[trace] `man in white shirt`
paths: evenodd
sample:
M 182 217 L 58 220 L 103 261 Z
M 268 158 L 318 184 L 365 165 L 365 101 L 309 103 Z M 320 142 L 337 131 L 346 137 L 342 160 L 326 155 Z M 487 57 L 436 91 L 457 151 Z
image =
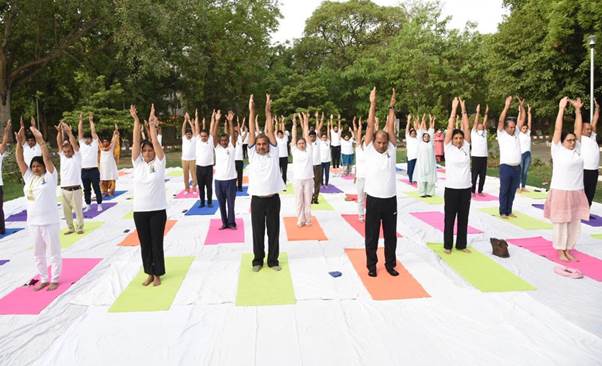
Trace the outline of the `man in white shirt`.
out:
M 84 217 L 82 207 L 83 198 L 81 186 L 81 156 L 79 150 L 79 145 L 72 132 L 71 127 L 61 121 L 58 126 L 54 126 L 57 128 L 57 146 L 59 147 L 60 165 L 60 179 L 61 195 L 64 217 L 67 224 L 67 230 L 66 235 L 73 234 L 76 230 L 78 234 L 84 234 Z M 72 213 L 75 212 L 77 223 L 74 227 Z M 64 139 L 65 132 L 69 138 L 66 142 Z
M 334 125 L 333 121 L 333 117 L 331 114 L 330 119 L 330 124 L 331 128 L 330 133 L 330 145 L 332 157 L 332 164 L 335 169 L 340 167 L 341 155 L 341 123 L 340 114 L 338 117 L 338 124 Z
M 205 207 L 205 193 L 207 197 L 208 207 L 213 207 L 212 202 L 213 169 L 214 163 L 214 143 L 213 138 L 205 129 L 205 121 L 203 118 L 203 123 L 202 130 L 197 117 L 195 123 L 196 151 L 196 175 L 198 184 L 200 203 L 200 207 Z M 213 111 L 211 119 L 210 130 L 213 125 L 215 120 L 221 118 L 221 111 Z
M 385 129 L 376 131 L 375 126 L 376 102 L 376 87 L 370 92 L 370 107 L 365 139 L 365 166 L 366 170 L 365 189 L 367 196 L 366 205 L 365 240 L 368 274 L 371 278 L 377 276 L 376 266 L 378 261 L 377 252 L 380 229 L 382 223 L 384 242 L 385 268 L 392 277 L 400 274 L 395 270 L 396 264 L 396 252 L 397 238 L 396 234 L 397 216 L 396 175 L 396 137 L 394 129 L 395 115 L 395 89 L 393 89 Z
M 185 113 L 181 131 L 182 137 L 182 148 L 181 159 L 182 163 L 185 192 L 190 192 L 190 177 L 192 177 L 192 189 L 195 193 L 197 189 L 197 184 L 195 164 L 196 154 L 196 139 L 193 135 L 193 130 L 194 128 L 188 113 Z M 198 119 L 198 112 L 195 112 L 195 119 Z
M 600 113 L 600 107 L 597 101 L 595 101 L 595 110 L 592 122 L 590 123 L 583 123 L 581 139 L 581 155 L 584 161 L 584 190 L 590 206 L 591 207 L 596 190 L 598 180 L 599 172 L 600 150 L 597 141 L 597 137 L 596 128 Z
M 279 155 L 279 165 L 283 180 L 286 186 L 287 180 L 288 154 L 289 137 L 284 134 L 284 130 L 278 130 L 277 133 L 277 138 L 276 138 Z M 284 124 L 282 122 L 282 127 Z
M 99 139 L 95 129 L 92 112 L 90 112 L 88 117 L 89 121 L 90 135 L 84 136 L 83 121 L 83 117 L 81 113 L 79 117 L 78 130 L 79 150 L 81 154 L 81 178 L 84 188 L 84 199 L 87 205 L 86 209 L 89 209 L 91 202 L 91 191 L 93 187 L 95 193 L 98 211 L 102 211 L 102 194 L 100 186 L 100 173 L 98 167 L 99 143 Z
M 239 124 L 234 130 L 234 137 L 236 141 L 235 152 L 235 164 L 237 176 L 237 188 L 238 192 L 243 192 L 243 177 L 244 161 L 245 151 L 243 147 L 243 142 L 247 139 L 248 142 L 248 133 L 244 127 L 245 121 L 243 117 L 243 122 L 242 129 Z
M 526 116 L 524 109 L 524 100 L 519 99 L 519 118 L 517 123 L 512 119 L 506 119 L 506 116 L 511 106 L 513 97 L 509 95 L 505 101 L 505 106 L 499 117 L 497 133 L 500 155 L 499 175 L 500 179 L 499 208 L 499 213 L 502 218 L 517 217 L 512 212 L 513 203 L 515 195 L 520 183 L 520 175 L 521 153 L 519 136 L 519 132 Z
M 322 183 L 322 168 L 320 150 L 320 141 L 317 137 L 322 127 L 323 120 L 319 120 L 319 115 L 317 111 L 315 115 L 316 121 L 316 126 L 315 130 L 309 132 L 309 142 L 312 146 L 312 160 L 314 175 L 314 189 L 312 199 L 312 204 L 317 204 L 320 202 L 318 200 L 320 191 L 320 187 Z
M 219 230 L 229 229 L 236 229 L 235 214 L 236 183 L 237 179 L 235 164 L 235 147 L 237 143 L 237 136 L 234 135 L 233 124 L 234 113 L 229 111 L 226 118 L 229 135 L 223 134 L 218 137 L 219 119 L 214 123 L 211 130 L 211 135 L 214 141 L 218 141 L 218 145 L 215 148 L 215 186 L 216 194 L 218 199 L 222 225 Z
M 273 129 L 273 123 L 271 113 L 271 103 L 270 96 L 266 94 L 266 103 L 265 108 L 266 116 L 265 135 L 261 134 L 255 137 L 255 125 L 250 124 L 250 132 L 248 152 L 249 156 L 249 186 L 248 190 L 251 197 L 251 214 L 254 258 L 252 264 L 254 273 L 260 271 L 263 266 L 265 254 L 265 236 L 267 230 L 268 242 L 268 254 L 267 265 L 277 272 L 281 270 L 278 259 L 279 253 L 280 211 L 281 205 L 279 193 L 285 186 L 279 171 L 279 154 Z M 249 101 L 249 121 L 253 121 L 255 117 L 254 100 L 251 94 Z
M 480 118 L 480 105 L 477 105 L 475 118 L 470 137 L 471 144 L 471 175 L 472 183 L 471 192 L 474 194 L 478 192 L 479 195 L 483 195 L 483 190 L 486 177 L 488 154 L 488 105 L 486 109 L 482 124 L 479 120 Z M 477 190 L 477 178 L 479 182 Z

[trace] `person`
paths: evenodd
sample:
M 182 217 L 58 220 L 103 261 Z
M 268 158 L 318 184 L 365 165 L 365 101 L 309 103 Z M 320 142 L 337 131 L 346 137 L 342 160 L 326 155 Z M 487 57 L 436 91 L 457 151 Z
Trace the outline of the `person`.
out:
M 309 132 L 309 141 L 312 146 L 312 161 L 313 165 L 314 185 L 312 200 L 312 204 L 319 204 L 319 196 L 323 173 L 322 174 L 321 153 L 321 140 L 318 140 L 318 135 L 322 129 L 323 121 L 323 113 L 321 121 L 319 118 L 319 114 L 316 110 L 315 115 L 316 125 L 314 130 Z
M 361 223 L 365 221 L 365 199 L 366 201 L 365 186 L 366 171 L 365 160 L 365 148 L 364 139 L 362 135 L 362 118 L 360 117 L 357 126 L 356 123 L 356 119 L 354 116 L 353 122 L 353 126 L 355 138 L 357 142 L 355 149 L 356 161 L 354 182 L 356 186 L 358 210 L 358 219 Z
M 142 285 L 147 286 L 152 283 L 154 287 L 161 285 L 161 277 L 166 273 L 164 255 L 164 234 L 167 218 L 166 210 L 165 173 L 166 161 L 163 149 L 158 139 L 158 120 L 155 114 L 154 103 L 150 108 L 149 123 L 149 136 L 151 141 L 145 140 L 141 141 L 140 123 L 135 105 L 130 106 L 130 114 L 134 120 L 132 152 L 133 176 L 133 216 L 140 245 L 144 273 L 148 275 Z
M 434 137 L 434 142 L 436 161 L 438 163 L 444 162 L 444 135 L 443 130 L 439 129 L 435 132 Z
M 471 190 L 472 194 L 476 194 L 483 195 L 483 191 L 487 173 L 488 151 L 488 115 L 489 109 L 487 104 L 484 116 L 482 123 L 480 120 L 480 103 L 476 108 L 476 112 L 473 127 L 470 133 L 471 153 Z M 477 179 L 478 181 L 478 189 L 477 186 Z
M 407 172 L 409 181 L 412 185 L 414 182 L 413 176 L 417 159 L 417 155 L 418 141 L 417 136 L 416 129 L 411 127 L 411 115 L 408 115 L 407 118 L 406 129 L 405 129 L 407 160 Z
M 293 160 L 293 182 L 296 199 L 297 213 L 297 226 L 302 227 L 306 225 L 311 225 L 311 205 L 313 190 L 313 146 L 308 144 L 309 136 L 309 118 L 306 113 L 302 113 L 302 117 L 299 118 L 303 133 L 302 137 L 297 140 L 297 114 L 293 118 L 291 149 Z
M 370 94 L 370 106 L 365 139 L 365 158 L 366 174 L 365 189 L 367 196 L 366 203 L 365 240 L 368 274 L 371 278 L 377 276 L 376 266 L 378 261 L 377 250 L 381 223 L 384 240 L 385 269 L 392 276 L 400 275 L 395 269 L 397 261 L 395 252 L 397 244 L 396 228 L 397 224 L 396 170 L 396 137 L 394 132 L 395 110 L 395 88 L 392 92 L 385 128 L 381 130 L 375 130 L 376 96 L 376 88 L 373 88 Z
M 425 117 L 423 117 L 418 135 L 422 139 L 418 142 L 417 151 L 417 157 L 415 173 L 418 191 L 421 197 L 431 197 L 435 195 L 435 190 L 437 178 L 436 169 L 437 167 L 435 158 L 433 141 L 434 135 L 434 119 L 430 115 L 429 128 L 427 131 Z
M 34 136 L 28 131 L 26 131 L 26 141 L 23 145 L 24 157 L 27 166 L 29 166 L 33 157 L 38 156 L 42 156 L 40 147 L 37 143 Z M 36 126 L 35 118 L 31 117 L 30 125 L 34 127 Z M 24 124 L 22 118 L 20 120 L 20 126 L 24 128 Z
M 81 155 L 79 151 L 79 145 L 72 131 L 71 127 L 62 121 L 55 127 L 57 130 L 57 145 L 59 149 L 60 167 L 60 178 L 61 198 L 64 217 L 67 224 L 67 230 L 64 235 L 69 235 L 75 232 L 82 235 L 84 232 L 84 218 L 82 206 L 83 199 L 83 195 L 81 187 Z M 73 216 L 74 211 L 76 218 L 76 225 L 74 225 Z M 65 133 L 69 139 L 64 140 Z
M 330 142 L 331 155 L 333 168 L 337 169 L 340 167 L 341 159 L 341 123 L 340 114 L 338 117 L 338 123 L 336 126 L 333 121 L 333 115 L 331 114 L 330 118 L 328 139 Z M 325 180 L 327 181 L 326 185 L 328 185 L 328 179 Z
M 238 122 L 238 117 L 237 119 L 237 126 L 234 130 L 234 136 L 236 140 L 235 151 L 235 164 L 237 176 L 237 190 L 242 193 L 243 189 L 243 175 L 245 153 L 243 147 L 243 143 L 246 139 L 248 142 L 248 135 L 247 131 L 245 127 L 245 118 L 243 118 L 242 127 Z
M 331 151 L 332 153 L 330 136 L 331 132 L 331 122 L 329 122 L 326 131 L 321 134 L 320 148 L 320 156 L 321 166 L 323 174 L 322 186 L 329 186 L 330 166 L 332 160 Z
M 82 113 L 80 113 L 78 125 L 78 134 L 79 146 L 82 162 L 81 178 L 84 189 L 84 198 L 86 205 L 86 210 L 90 209 L 91 201 L 91 191 L 94 190 L 96 196 L 97 210 L 103 211 L 102 202 L 103 197 L 100 187 L 100 173 L 98 167 L 99 141 L 91 111 L 88 116 L 90 135 L 84 135 L 83 122 L 83 118 Z
M 10 119 L 5 123 L 2 140 L 0 144 L 0 235 L 4 235 L 6 233 L 5 222 L 5 217 L 3 208 L 4 200 L 3 179 L 2 175 L 3 171 L 3 161 L 6 156 L 6 149 L 8 142 L 9 136 L 11 132 L 11 121 Z
M 197 192 L 197 181 L 195 164 L 196 154 L 196 136 L 193 135 L 194 127 L 191 121 L 189 113 L 185 112 L 184 119 L 181 129 L 182 141 L 182 149 L 181 158 L 183 173 L 184 190 L 186 193 L 190 193 L 191 187 L 193 192 Z M 198 110 L 195 110 L 195 120 L 198 119 Z
M 354 151 L 353 146 L 355 142 L 352 135 L 353 132 L 350 127 L 349 134 L 344 134 L 343 138 L 340 142 L 341 144 L 342 162 L 341 162 L 344 168 L 344 176 L 351 174 L 352 164 L 353 166 Z
M 284 122 L 279 123 L 280 128 L 277 132 L 276 140 L 279 153 L 279 165 L 283 180 L 286 186 L 287 180 L 288 154 L 288 142 L 289 144 L 288 137 L 284 133 Z M 277 126 L 279 124 L 276 121 Z
M 114 154 L 114 146 L 119 142 L 119 132 L 116 123 L 111 141 L 105 138 L 102 140 L 100 148 L 100 157 L 99 168 L 101 189 L 103 196 L 114 196 L 116 188 L 116 182 L 118 175 L 117 163 Z
M 271 101 L 270 96 L 266 95 L 265 111 L 266 115 L 265 134 L 255 135 L 255 126 L 250 123 L 250 132 L 248 152 L 249 156 L 249 184 L 248 191 L 251 196 L 251 217 L 253 241 L 253 249 L 254 257 L 252 263 L 252 271 L 259 272 L 263 266 L 265 255 L 265 236 L 267 230 L 268 244 L 268 253 L 267 266 L 276 271 L 281 270 L 278 258 L 279 254 L 280 215 L 281 203 L 279 193 L 285 187 L 279 169 L 279 154 L 273 129 L 273 123 L 271 113 Z M 255 112 L 253 94 L 249 100 L 249 121 L 255 120 Z
M 219 141 L 215 148 L 215 171 L 214 175 L 215 189 L 218 200 L 222 224 L 219 230 L 230 229 L 236 229 L 235 212 L 235 206 L 237 175 L 235 164 L 235 147 L 237 143 L 237 139 L 234 134 L 233 125 L 234 113 L 230 110 L 227 114 L 225 123 L 227 127 L 228 134 L 222 134 L 218 136 L 219 125 L 219 118 L 212 124 L 210 133 L 212 137 L 213 141 Z
M 61 248 L 59 236 L 59 228 L 60 222 L 57 207 L 56 189 L 58 177 L 47 145 L 40 131 L 32 124 L 30 130 L 40 148 L 42 155 L 33 157 L 28 167 L 25 161 L 22 147 L 25 143 L 25 128 L 21 126 L 16 136 L 17 141 L 16 152 L 16 160 L 19 170 L 23 177 L 24 183 L 24 193 L 27 204 L 27 220 L 28 230 L 34 245 L 34 257 L 39 279 L 32 290 L 39 291 L 47 287 L 48 292 L 58 289 L 61 274 L 62 264 Z M 51 277 L 49 281 L 48 268 L 48 262 L 50 266 Z
M 529 104 L 527 113 L 528 117 L 527 121 L 527 125 L 523 124 L 521 127 L 519 135 L 520 147 L 521 154 L 520 175 L 520 187 L 519 192 L 523 192 L 527 191 L 526 188 L 528 173 L 529 168 L 531 163 L 531 135 L 532 119 L 531 108 Z M 519 113 L 521 112 L 519 109 Z
M 583 105 L 580 99 L 574 100 L 564 97 L 559 103 L 559 110 L 557 115 L 551 149 L 553 165 L 552 178 L 548 195 L 544 205 L 544 217 L 548 218 L 553 224 L 553 247 L 557 250 L 560 261 L 573 261 L 577 259 L 570 253 L 580 236 L 581 220 L 589 220 L 589 206 L 584 190 L 584 161 L 581 150 L 581 141 L 582 120 L 581 109 Z M 575 122 L 573 132 L 562 132 L 565 109 L 570 102 L 575 110 Z
M 212 201 L 213 177 L 214 155 L 214 144 L 213 137 L 209 134 L 205 128 L 205 122 L 203 119 L 202 130 L 199 124 L 198 116 L 195 116 L 194 134 L 196 138 L 196 145 L 195 149 L 196 157 L 196 174 L 199 192 L 200 203 L 200 207 L 205 207 L 206 201 L 209 208 L 213 207 Z M 217 122 L 221 117 L 221 112 L 214 110 L 211 117 L 210 131 L 217 118 Z
M 243 118 L 242 134 L 244 135 L 242 146 L 243 148 L 243 157 L 244 159 L 248 159 L 248 151 L 249 135 L 247 127 L 245 125 L 245 119 Z M 252 123 L 252 121 L 249 122 Z
M 444 251 L 447 255 L 452 253 L 454 234 L 454 229 L 457 225 L 456 249 L 468 253 L 467 242 L 468 220 L 470 208 L 472 186 L 471 181 L 470 133 L 468 117 L 464 101 L 456 97 L 453 101 L 445 139 L 446 175 L 444 198 Z M 460 104 L 462 113 L 462 129 L 455 129 L 458 103 Z
M 597 124 L 600 114 L 600 107 L 597 101 L 595 101 L 595 111 L 591 123 L 583 123 L 583 126 L 581 140 L 581 150 L 584 163 L 584 190 L 590 207 L 591 207 L 596 190 L 599 175 L 600 149 L 597 140 L 597 135 L 596 130 Z
M 508 96 L 505 101 L 505 105 L 503 110 L 500 115 L 497 130 L 497 138 L 499 146 L 500 156 L 499 174 L 500 180 L 499 207 L 499 213 L 502 218 L 517 217 L 512 212 L 513 204 L 516 192 L 519 186 L 520 178 L 520 171 L 521 155 L 519 133 L 524 121 L 525 113 L 521 113 L 524 107 L 524 100 L 519 99 L 519 110 L 521 114 L 517 122 L 511 119 L 506 119 L 507 114 L 511 106 L 513 98 L 512 96 Z

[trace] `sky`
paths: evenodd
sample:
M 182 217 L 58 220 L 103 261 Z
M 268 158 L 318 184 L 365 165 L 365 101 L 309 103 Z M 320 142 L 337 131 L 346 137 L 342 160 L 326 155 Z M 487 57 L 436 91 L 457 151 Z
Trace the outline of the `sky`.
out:
M 443 14 L 452 17 L 449 26 L 452 28 L 462 29 L 468 20 L 478 23 L 478 30 L 482 33 L 494 33 L 503 16 L 507 12 L 502 5 L 502 0 L 441 0 L 443 10 Z M 306 19 L 310 17 L 313 12 L 322 2 L 322 0 L 280 0 L 282 17 L 278 31 L 273 35 L 272 39 L 273 43 L 282 42 L 302 37 Z M 391 6 L 400 4 L 400 0 L 371 0 L 380 5 Z

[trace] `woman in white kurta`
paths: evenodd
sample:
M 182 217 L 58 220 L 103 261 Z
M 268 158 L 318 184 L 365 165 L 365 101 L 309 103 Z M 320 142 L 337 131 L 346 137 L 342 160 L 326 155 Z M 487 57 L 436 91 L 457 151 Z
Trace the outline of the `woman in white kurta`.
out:
M 358 211 L 358 218 L 360 222 L 365 222 L 365 202 L 366 198 L 365 187 L 366 170 L 365 161 L 364 141 L 362 135 L 362 120 L 360 116 L 359 125 L 356 125 L 356 120 L 354 117 L 353 123 L 354 135 L 357 142 L 355 149 L 356 160 L 354 181 L 356 186 Z
M 292 136 L 291 145 L 291 151 L 293 158 L 293 181 L 296 200 L 297 214 L 297 226 L 311 225 L 311 204 L 313 193 L 313 149 L 312 145 L 307 143 L 309 140 L 309 116 L 303 112 L 301 121 L 303 133 L 303 137 L 297 139 L 297 119 L 293 118 Z
M 417 160 L 414 175 L 417 183 L 418 191 L 421 197 L 432 197 L 435 193 L 436 179 L 437 181 L 436 170 L 436 163 L 433 138 L 434 138 L 434 126 L 433 119 L 431 116 L 429 131 L 425 131 L 426 127 L 424 119 L 418 134 L 419 139 L 417 150 Z
M 119 137 L 119 132 L 116 125 L 113 133 L 112 140 L 103 139 L 100 148 L 100 153 L 99 168 L 101 185 L 101 189 L 103 196 L 112 196 L 115 194 L 116 184 L 115 185 L 118 175 L 117 165 L 114 154 L 114 146 L 118 143 Z

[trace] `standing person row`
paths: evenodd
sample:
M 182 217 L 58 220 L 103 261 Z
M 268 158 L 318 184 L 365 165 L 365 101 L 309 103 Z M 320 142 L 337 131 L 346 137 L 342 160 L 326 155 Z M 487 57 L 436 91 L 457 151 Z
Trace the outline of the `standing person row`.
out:
M 195 116 L 194 134 L 196 138 L 196 145 L 195 149 L 196 157 L 196 174 L 198 186 L 200 203 L 200 207 L 205 207 L 206 201 L 209 208 L 213 207 L 212 200 L 213 190 L 213 167 L 215 162 L 214 157 L 214 142 L 213 138 L 205 128 L 205 121 L 203 118 L 202 129 L 199 123 L 198 115 Z M 216 119 L 219 121 L 222 112 L 214 110 L 211 117 L 210 130 L 212 129 Z
M 120 135 L 116 123 L 115 125 L 111 141 L 103 137 L 100 148 L 100 156 L 99 167 L 101 191 L 103 196 L 112 196 L 115 194 L 116 186 L 116 181 L 118 177 L 118 171 L 117 164 L 114 152 L 115 146 L 119 143 Z
M 414 184 L 414 171 L 417 159 L 417 154 L 418 142 L 416 129 L 411 126 L 411 115 L 407 115 L 407 119 L 405 132 L 406 144 L 407 166 L 407 172 L 410 184 Z
M 320 154 L 321 166 L 323 175 L 322 184 L 324 186 L 329 186 L 330 168 L 332 159 L 331 152 L 332 154 L 331 141 L 331 136 L 332 130 L 331 125 L 332 121 L 328 121 L 326 132 L 321 132 L 320 150 Z
M 88 118 L 90 134 L 84 134 L 83 119 L 82 112 L 79 116 L 78 129 L 78 135 L 79 147 L 81 155 L 82 164 L 81 177 L 84 190 L 84 198 L 86 205 L 86 210 L 90 209 L 91 201 L 91 192 L 93 188 L 96 198 L 97 208 L 98 212 L 103 210 L 102 203 L 103 198 L 100 186 L 100 172 L 98 168 L 99 140 L 93 119 L 93 115 L 90 111 Z
M 288 150 L 289 138 L 286 133 L 284 119 L 282 119 L 280 123 L 276 122 L 276 124 L 278 127 L 277 136 L 276 138 L 279 155 L 279 166 L 283 181 L 286 186 L 287 180 L 288 156 Z
M 219 119 L 212 123 L 210 132 L 213 141 L 218 141 L 218 145 L 215 148 L 215 189 L 218 200 L 222 224 L 219 230 L 230 229 L 236 229 L 235 214 L 235 205 L 237 176 L 235 164 L 235 148 L 237 141 L 234 132 L 233 125 L 234 113 L 230 110 L 226 116 L 226 124 L 228 133 L 223 133 L 218 136 L 218 132 L 220 125 Z
M 519 192 L 526 192 L 526 187 L 529 167 L 530 167 L 532 158 L 531 153 L 531 143 L 532 121 L 532 117 L 531 108 L 528 104 L 527 119 L 527 125 L 524 124 L 521 126 L 519 135 L 521 155 L 520 174 L 520 187 Z M 520 108 L 518 113 L 524 113 L 524 108 Z
M 328 140 L 330 141 L 330 145 L 332 156 L 332 162 L 333 168 L 337 169 L 340 167 L 341 159 L 341 123 L 340 114 L 338 117 L 338 123 L 336 126 L 333 121 L 333 114 L 330 117 L 329 129 L 329 133 Z
M 365 158 L 364 139 L 362 136 L 362 118 L 360 117 L 357 125 L 355 116 L 353 122 L 353 128 L 356 141 L 357 141 L 355 149 L 356 157 L 355 173 L 354 182 L 356 186 L 358 211 L 358 219 L 361 223 L 365 221 L 365 201 L 366 197 L 365 190 L 366 166 Z
M 311 225 L 311 206 L 313 190 L 313 149 L 312 145 L 308 143 L 309 137 L 309 118 L 306 113 L 302 113 L 300 120 L 303 136 L 297 139 L 297 114 L 293 118 L 291 149 L 293 160 L 293 182 L 296 199 L 297 213 L 297 226 L 300 227 L 307 225 Z
M 242 127 L 238 122 L 238 116 L 237 118 L 237 125 L 234 131 L 234 136 L 236 141 L 235 152 L 235 164 L 237 176 L 237 190 L 242 193 L 243 189 L 243 172 L 244 168 L 245 148 L 243 147 L 244 141 L 248 141 L 248 133 L 245 127 L 245 118 L 243 117 Z
M 0 144 L 0 235 L 4 235 L 6 233 L 5 222 L 5 217 L 3 208 L 4 200 L 3 179 L 2 175 L 3 171 L 3 161 L 6 156 L 6 150 L 11 132 L 12 124 L 10 119 L 5 123 L 2 140 Z
M 477 105 L 474 123 L 470 133 L 471 153 L 471 190 L 472 194 L 477 193 L 482 196 L 486 177 L 488 162 L 488 116 L 489 108 L 487 104 L 484 116 L 482 123 L 480 120 L 480 105 Z M 477 187 L 477 179 L 478 181 L 478 190 Z
M 320 132 L 323 124 L 323 113 L 322 115 L 322 119 L 319 118 L 319 113 L 316 111 L 315 115 L 316 125 L 314 130 L 309 132 L 309 142 L 312 146 L 312 161 L 313 165 L 314 185 L 312 200 L 312 204 L 319 204 L 319 197 L 320 189 L 322 182 L 322 176 L 321 149 L 321 145 L 322 141 L 317 137 Z
M 600 107 L 597 101 L 595 101 L 595 111 L 591 123 L 583 123 L 581 142 L 581 149 L 584 162 L 584 190 L 590 207 L 591 207 L 596 190 L 599 175 L 600 155 L 600 148 L 597 142 L 597 136 L 596 129 L 600 114 Z
M 433 140 L 434 136 L 434 118 L 429 115 L 429 127 L 427 131 L 426 126 L 426 121 L 424 115 L 417 135 L 420 137 L 417 148 L 417 158 L 415 172 L 418 192 L 421 197 L 431 197 L 435 195 L 435 191 L 437 178 L 436 169 L 437 169 L 435 155 Z
M 196 156 L 196 136 L 193 135 L 194 127 L 191 121 L 189 113 L 185 112 L 184 119 L 181 129 L 182 143 L 182 150 L 181 157 L 183 173 L 184 189 L 185 193 L 189 193 L 192 185 L 192 191 L 197 192 L 197 182 L 195 162 Z M 198 111 L 195 111 L 195 119 L 198 119 Z

